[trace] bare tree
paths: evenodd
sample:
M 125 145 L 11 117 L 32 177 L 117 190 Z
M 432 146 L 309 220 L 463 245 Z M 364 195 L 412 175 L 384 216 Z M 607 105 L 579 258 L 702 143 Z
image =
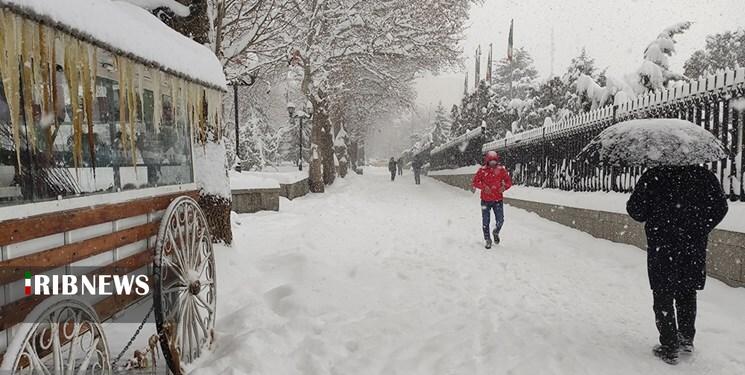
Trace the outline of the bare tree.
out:
M 301 66 L 303 71 L 302 92 L 313 105 L 313 143 L 318 146 L 323 166 L 323 180 L 327 185 L 334 180 L 331 103 L 340 89 L 339 81 L 332 78 L 339 76 L 339 72 L 349 68 L 365 72 L 367 78 L 380 84 L 379 96 L 412 97 L 410 85 L 415 72 L 426 70 L 435 71 L 458 64 L 460 53 L 458 48 L 471 0 L 394 0 L 372 1 L 318 0 L 304 1 L 294 0 L 294 7 L 297 14 L 296 25 L 299 37 L 295 44 L 292 61 Z M 311 180 L 319 178 L 311 172 Z M 402 75 L 402 70 L 411 73 Z M 395 81 L 395 86 L 386 84 Z M 346 88 L 341 86 L 342 94 Z

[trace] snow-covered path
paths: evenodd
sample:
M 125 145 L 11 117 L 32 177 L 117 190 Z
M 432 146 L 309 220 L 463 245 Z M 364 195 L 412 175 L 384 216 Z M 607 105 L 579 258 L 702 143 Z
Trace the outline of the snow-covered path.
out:
M 711 278 L 699 298 L 697 354 L 673 368 L 653 358 L 650 351 L 656 336 L 643 252 L 630 246 L 611 243 L 539 218 L 522 210 L 507 207 L 502 245 L 486 252 L 480 238 L 480 210 L 477 196 L 424 177 L 418 187 L 409 173 L 391 183 L 385 170 L 368 168 L 363 175 L 340 180 L 324 194 L 312 195 L 290 202 L 283 199 L 281 211 L 234 217 L 234 248 L 218 247 L 218 336 L 214 351 L 196 365 L 193 374 L 333 374 L 337 375 L 526 374 L 745 374 L 745 289 L 732 289 Z

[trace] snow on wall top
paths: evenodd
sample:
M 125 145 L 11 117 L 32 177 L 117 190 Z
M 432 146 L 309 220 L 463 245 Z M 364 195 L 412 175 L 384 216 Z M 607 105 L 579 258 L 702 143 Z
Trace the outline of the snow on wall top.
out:
M 74 35 L 102 48 L 124 55 L 147 65 L 154 66 L 167 72 L 198 83 L 225 91 L 227 86 L 221 63 L 209 49 L 180 34 L 143 9 L 126 2 L 106 0 L 0 0 L 0 6 L 8 8 L 13 11 Z

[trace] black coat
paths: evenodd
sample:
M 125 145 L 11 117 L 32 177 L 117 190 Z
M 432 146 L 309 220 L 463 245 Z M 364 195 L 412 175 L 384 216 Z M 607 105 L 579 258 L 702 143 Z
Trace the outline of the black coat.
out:
M 390 172 L 395 172 L 397 168 L 397 164 L 395 160 L 393 159 L 392 159 L 389 161 L 388 168 Z
M 422 168 L 422 163 L 420 160 L 416 159 L 412 162 L 412 169 L 416 172 L 420 172 Z
M 658 167 L 650 169 L 642 175 L 627 205 L 627 211 L 634 220 L 644 222 L 648 245 L 647 254 L 650 286 L 654 290 L 669 291 L 700 290 L 704 288 L 706 277 L 706 256 L 708 236 L 711 231 L 725 216 L 728 209 L 726 197 L 716 176 L 706 168 L 698 166 L 684 166 L 682 167 Z

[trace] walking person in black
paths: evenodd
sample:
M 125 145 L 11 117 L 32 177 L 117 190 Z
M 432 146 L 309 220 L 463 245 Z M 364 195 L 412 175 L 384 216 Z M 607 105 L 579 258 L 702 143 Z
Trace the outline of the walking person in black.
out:
M 648 245 L 647 252 L 648 275 L 653 297 L 653 305 L 660 344 L 654 348 L 654 354 L 669 364 L 677 364 L 679 352 L 690 353 L 693 349 L 697 308 L 697 290 L 703 290 L 706 279 L 706 253 L 709 233 L 725 216 L 728 210 L 726 198 L 717 177 L 706 168 L 699 166 L 662 166 L 650 169 L 641 177 L 627 205 L 627 211 L 634 220 L 644 222 Z
M 394 181 L 395 179 L 397 167 L 397 164 L 394 158 L 395 157 L 391 157 L 389 162 L 388 164 L 388 168 L 391 174 L 391 181 Z
M 418 185 L 420 184 L 420 176 L 422 168 L 422 163 L 420 159 L 419 158 L 415 158 L 412 162 L 412 168 L 414 175 L 415 180 L 415 184 Z

